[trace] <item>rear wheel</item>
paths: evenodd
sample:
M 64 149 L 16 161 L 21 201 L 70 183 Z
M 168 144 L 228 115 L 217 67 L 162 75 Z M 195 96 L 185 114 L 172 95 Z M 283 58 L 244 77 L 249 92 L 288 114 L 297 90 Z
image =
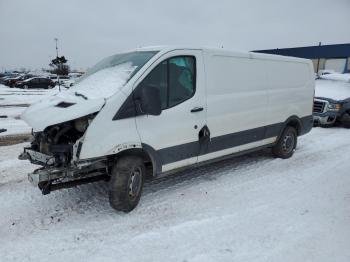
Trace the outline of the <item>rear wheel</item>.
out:
M 297 143 L 297 132 L 295 128 L 290 126 L 287 126 L 283 132 L 276 145 L 272 148 L 272 152 L 274 156 L 284 159 L 286 159 L 292 156 L 295 151 Z
M 111 206 L 115 209 L 119 211 L 128 212 L 132 211 L 138 204 L 141 196 L 142 191 L 146 172 L 144 164 L 142 158 L 134 156 L 128 156 L 119 158 L 112 170 L 111 178 L 109 186 L 109 201 Z

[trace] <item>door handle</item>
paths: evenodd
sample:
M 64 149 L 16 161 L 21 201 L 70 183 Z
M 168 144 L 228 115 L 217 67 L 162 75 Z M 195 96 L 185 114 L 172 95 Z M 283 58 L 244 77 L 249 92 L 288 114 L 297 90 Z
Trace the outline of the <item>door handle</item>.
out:
M 203 107 L 196 107 L 192 109 L 191 108 L 191 113 L 193 113 L 203 111 Z

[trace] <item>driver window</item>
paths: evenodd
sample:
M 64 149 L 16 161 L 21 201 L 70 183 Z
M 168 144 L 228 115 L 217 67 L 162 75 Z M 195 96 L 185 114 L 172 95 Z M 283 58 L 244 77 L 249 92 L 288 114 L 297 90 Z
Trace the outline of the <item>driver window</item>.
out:
M 167 81 L 168 83 L 167 76 L 167 61 L 163 61 L 163 62 L 153 69 L 149 75 L 143 80 L 140 86 L 140 88 L 147 88 L 148 86 L 152 86 L 158 88 L 160 92 L 161 99 L 162 105 L 162 109 L 166 109 L 167 107 Z
M 191 56 L 178 56 L 166 60 L 156 66 L 142 82 L 138 88 L 147 88 L 148 86 L 152 86 L 158 88 L 160 92 L 162 105 L 162 110 L 172 107 L 190 98 L 194 95 L 195 91 L 195 78 L 196 74 L 195 69 L 195 58 Z

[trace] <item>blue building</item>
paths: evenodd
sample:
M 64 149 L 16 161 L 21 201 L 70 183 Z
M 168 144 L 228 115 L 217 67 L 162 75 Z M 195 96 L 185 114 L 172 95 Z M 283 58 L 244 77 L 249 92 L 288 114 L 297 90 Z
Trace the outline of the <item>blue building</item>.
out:
M 314 64 L 315 73 L 317 70 L 331 70 L 342 73 L 350 73 L 350 43 L 348 44 L 323 45 L 317 46 L 313 46 L 290 48 L 275 49 L 265 50 L 257 50 L 252 52 L 273 54 L 311 59 Z

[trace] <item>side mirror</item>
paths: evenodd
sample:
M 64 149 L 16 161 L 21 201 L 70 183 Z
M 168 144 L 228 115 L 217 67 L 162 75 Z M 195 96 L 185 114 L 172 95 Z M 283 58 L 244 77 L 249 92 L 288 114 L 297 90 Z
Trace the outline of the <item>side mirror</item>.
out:
M 153 86 L 144 86 L 140 91 L 140 100 L 137 106 L 137 111 L 139 111 L 138 113 L 144 114 L 155 115 L 160 115 L 162 110 L 161 107 L 161 99 L 159 89 Z

